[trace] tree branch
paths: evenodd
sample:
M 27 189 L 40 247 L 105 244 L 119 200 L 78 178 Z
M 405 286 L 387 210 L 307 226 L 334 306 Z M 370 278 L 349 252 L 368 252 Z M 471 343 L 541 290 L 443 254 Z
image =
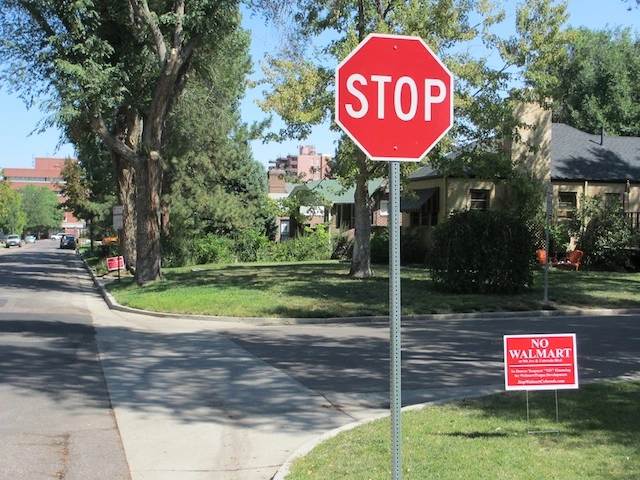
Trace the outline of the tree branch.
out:
M 156 21 L 150 12 L 147 0 L 130 0 L 131 7 L 136 18 L 140 20 L 149 27 L 152 35 L 156 50 L 156 54 L 159 62 L 163 66 L 167 59 L 167 50 L 163 35 Z
M 176 3 L 175 9 L 176 21 L 174 32 L 173 44 L 173 48 L 180 48 L 184 39 L 184 33 L 183 22 L 185 7 L 185 0 L 181 0 Z
M 136 152 L 124 143 L 108 129 L 101 114 L 98 112 L 90 111 L 89 115 L 91 127 L 102 140 L 107 147 L 121 158 L 125 160 L 130 166 L 134 165 L 136 158 Z

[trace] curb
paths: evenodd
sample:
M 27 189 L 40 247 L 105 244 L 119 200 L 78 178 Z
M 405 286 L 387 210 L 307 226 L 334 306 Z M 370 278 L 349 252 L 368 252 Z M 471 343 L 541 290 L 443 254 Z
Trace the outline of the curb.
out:
M 212 321 L 234 323 L 242 323 L 255 326 L 288 325 L 339 324 L 374 323 L 385 323 L 389 321 L 389 316 L 331 317 L 325 318 L 285 318 L 233 317 L 186 314 L 177 314 L 144 310 L 120 305 L 104 286 L 105 282 L 97 277 L 94 272 L 81 257 L 83 263 L 100 293 L 110 309 L 120 311 L 164 318 L 180 318 L 203 321 Z M 480 318 L 487 319 L 499 319 L 545 317 L 599 316 L 634 315 L 640 314 L 640 309 L 583 309 L 578 308 L 567 310 L 549 310 L 498 312 L 450 313 L 415 315 L 402 315 L 402 321 L 457 320 L 463 320 Z
M 377 414 L 360 421 L 353 422 L 331 430 L 308 442 L 292 453 L 278 470 L 271 480 L 285 480 L 286 476 L 290 474 L 292 465 L 297 459 L 303 457 L 320 444 L 342 433 L 383 418 L 389 417 L 391 413 L 387 412 Z M 408 406 L 401 408 L 401 413 L 414 410 L 419 410 L 428 406 L 446 403 L 469 398 L 478 397 L 499 393 L 505 390 L 502 385 L 486 385 L 473 387 L 478 391 L 469 393 L 468 388 L 463 387 L 459 388 L 466 391 L 460 394 L 447 396 L 434 400 Z

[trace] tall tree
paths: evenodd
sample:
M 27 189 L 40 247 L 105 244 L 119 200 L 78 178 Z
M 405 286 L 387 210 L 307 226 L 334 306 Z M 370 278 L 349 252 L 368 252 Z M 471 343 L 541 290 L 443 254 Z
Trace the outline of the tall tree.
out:
M 554 95 L 556 99 L 553 110 L 554 121 L 565 123 L 589 133 L 598 134 L 603 127 L 609 134 L 627 136 L 640 136 L 640 87 L 637 80 L 640 73 L 640 39 L 628 29 L 616 28 L 608 30 L 594 31 L 585 28 L 572 31 L 567 55 L 564 60 L 552 66 L 551 73 L 561 80 Z
M 264 110 L 277 113 L 287 123 L 285 128 L 273 134 L 273 138 L 304 138 L 314 125 L 333 118 L 333 68 L 371 32 L 388 33 L 420 36 L 443 61 L 455 75 L 455 127 L 430 153 L 427 160 L 445 174 L 464 169 L 464 163 L 475 163 L 479 159 L 485 162 L 488 170 L 495 169 L 494 159 L 486 154 L 490 146 L 495 148 L 496 138 L 506 130 L 505 125 L 512 126 L 511 106 L 506 93 L 515 80 L 529 80 L 522 77 L 523 70 L 549 88 L 554 80 L 544 73 L 543 67 L 561 53 L 561 26 L 566 19 L 564 2 L 556 3 L 552 0 L 528 0 L 519 6 L 516 22 L 517 34 L 509 38 L 499 38 L 491 28 L 504 19 L 504 11 L 488 0 L 422 0 L 407 2 L 360 0 L 341 1 L 331 0 L 304 0 L 296 2 L 273 2 L 272 9 L 266 13 L 276 20 L 284 18 L 291 40 L 278 55 L 267 59 L 264 67 L 266 83 L 272 85 L 261 104 Z M 350 275 L 363 278 L 372 274 L 370 263 L 370 225 L 371 203 L 367 195 L 367 184 L 369 179 L 380 174 L 380 166 L 371 165 L 364 155 L 343 135 L 336 155 L 339 178 L 346 184 L 356 186 L 356 223 L 354 255 Z M 474 145 L 466 155 L 449 156 L 450 152 L 464 145 Z M 540 98 L 547 92 L 537 92 Z
M 102 170 L 102 175 L 97 178 L 93 174 L 97 165 L 105 167 L 105 163 L 97 162 L 86 164 L 70 160 L 66 160 L 60 173 L 64 182 L 59 185 L 60 193 L 67 198 L 63 204 L 63 208 L 73 212 L 76 217 L 84 220 L 88 223 L 89 233 L 92 248 L 97 229 L 103 234 L 112 228 L 112 212 L 111 208 L 115 203 L 115 196 L 113 192 L 111 169 Z M 76 150 L 81 158 L 86 158 L 86 146 L 77 146 Z
M 56 0 L 0 0 L 0 52 L 8 61 L 4 71 L 4 80 L 10 79 L 23 94 L 49 94 L 56 115 L 52 121 L 66 125 L 79 118 L 88 122 L 110 152 L 116 169 L 121 199 L 126 209 L 134 210 L 132 198 L 135 198 L 136 226 L 136 281 L 142 285 L 161 277 L 160 234 L 161 199 L 163 179 L 163 137 L 166 118 L 186 85 L 193 55 L 198 48 L 215 43 L 237 28 L 239 21 L 238 0 L 203 0 L 166 2 L 158 0 L 116 0 L 109 2 L 60 2 Z
M 167 198 L 171 206 L 169 242 L 207 233 L 226 233 L 247 230 L 265 231 L 265 219 L 262 212 L 263 200 L 267 193 L 266 174 L 263 167 L 253 159 L 248 140 L 258 137 L 262 124 L 247 126 L 240 120 L 240 102 L 245 90 L 245 79 L 251 68 L 249 53 L 250 35 L 240 29 L 236 33 L 221 41 L 213 48 L 201 50 L 194 58 L 191 78 L 181 100 L 168 119 L 166 132 L 167 144 L 166 154 L 167 166 Z M 179 235 L 170 234 L 177 230 Z
M 22 198 L 22 209 L 26 216 L 26 223 L 25 228 L 32 231 L 45 232 L 51 229 L 59 229 L 64 218 L 64 214 L 60 207 L 60 203 L 56 193 L 44 186 L 40 187 L 33 185 L 27 185 L 18 192 Z

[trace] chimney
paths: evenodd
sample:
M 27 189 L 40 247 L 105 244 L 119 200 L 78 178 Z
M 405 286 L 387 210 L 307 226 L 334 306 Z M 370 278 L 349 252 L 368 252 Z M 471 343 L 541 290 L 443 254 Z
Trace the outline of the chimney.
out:
M 603 146 L 604 144 L 604 140 L 605 130 L 603 125 L 600 130 L 600 145 Z

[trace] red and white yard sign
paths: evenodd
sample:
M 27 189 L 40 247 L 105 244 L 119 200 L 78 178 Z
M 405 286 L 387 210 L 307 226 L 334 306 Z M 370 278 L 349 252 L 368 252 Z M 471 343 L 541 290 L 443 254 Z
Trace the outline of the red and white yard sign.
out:
M 537 334 L 533 335 L 504 335 L 505 381 L 506 390 L 541 390 L 578 389 L 578 380 L 576 342 L 575 334 Z
M 107 267 L 108 271 L 123 269 L 125 268 L 123 256 L 119 256 L 117 257 L 108 257 L 107 260 Z

